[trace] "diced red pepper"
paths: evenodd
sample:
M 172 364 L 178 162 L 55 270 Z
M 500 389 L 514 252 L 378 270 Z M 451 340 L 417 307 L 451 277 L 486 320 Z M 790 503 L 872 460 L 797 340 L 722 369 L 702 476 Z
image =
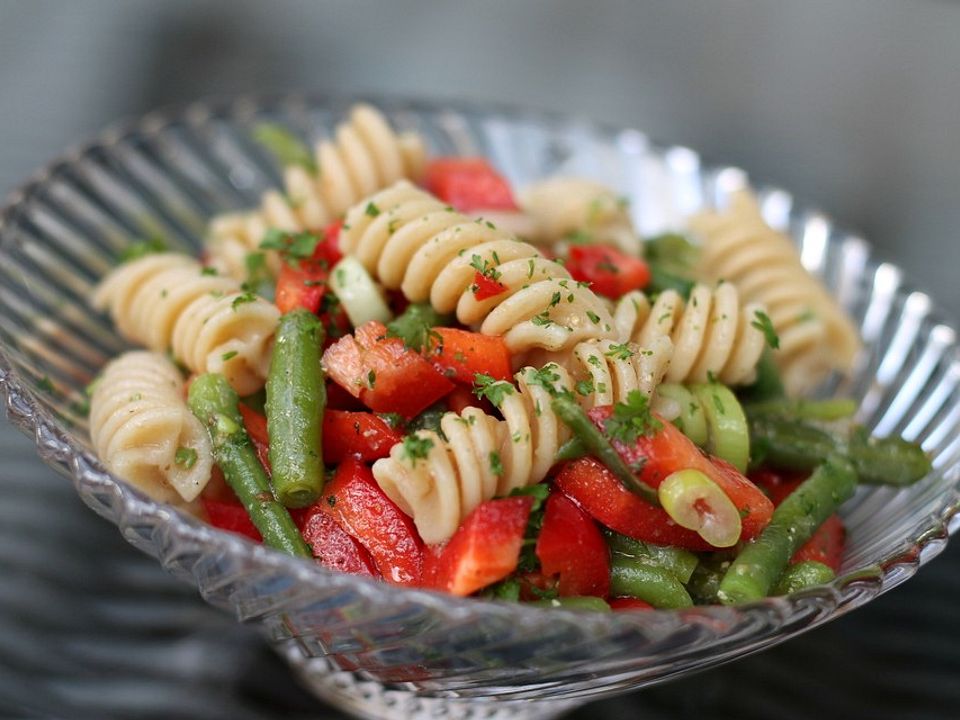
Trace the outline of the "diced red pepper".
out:
M 461 212 L 467 212 L 475 210 L 516 210 L 517 206 L 509 182 L 495 170 L 485 158 L 442 157 L 429 162 L 425 170 L 424 185 L 429 191 Z
M 672 545 L 695 551 L 715 550 L 695 532 L 678 526 L 662 508 L 651 505 L 626 489 L 604 465 L 592 457 L 584 457 L 566 464 L 561 469 L 556 478 L 556 486 L 600 523 L 616 531 L 642 541 L 665 545 Z
M 325 264 L 306 261 L 295 265 L 284 262 L 282 266 L 278 277 L 275 296 L 275 304 L 283 314 L 297 308 L 304 308 L 315 314 L 320 308 L 322 300 L 327 288 L 328 269 Z
M 338 524 L 323 506 L 327 502 L 325 497 L 311 506 L 291 513 L 306 542 L 311 547 L 314 557 L 325 567 L 347 573 L 376 577 L 380 575 L 370 554 L 363 545 Z
M 608 602 L 612 610 L 619 611 L 644 610 L 652 610 L 653 606 L 639 598 L 623 597 L 609 599 Z
M 442 372 L 445 376 L 472 387 L 477 373 L 483 373 L 496 379 L 508 381 L 512 379 L 510 353 L 502 337 L 488 336 L 459 329 L 438 327 L 434 329 L 441 339 L 435 343 L 430 357 L 435 367 Z
M 651 275 L 648 265 L 641 259 L 623 253 L 612 247 L 604 245 L 574 245 L 570 249 L 566 267 L 574 279 L 590 283 L 593 292 L 615 299 L 630 291 L 644 288 L 649 283 Z
M 240 403 L 239 410 L 244 422 L 245 428 L 254 446 L 259 460 L 267 472 L 272 472 L 269 458 L 269 439 L 267 421 L 265 416 L 242 403 Z
M 393 429 L 381 418 L 369 412 L 353 412 L 336 410 L 327 408 L 323 418 L 323 459 L 328 464 L 338 464 L 348 457 L 355 457 L 365 462 L 369 462 L 388 456 L 391 448 L 403 439 L 402 434 Z
M 506 292 L 507 288 L 505 285 L 477 271 L 474 276 L 473 291 L 474 296 L 477 301 L 482 301 L 496 296 Z
M 540 561 L 543 574 L 549 576 L 560 575 L 557 587 L 560 596 L 580 596 L 589 595 L 605 597 L 609 594 L 610 580 L 609 552 L 602 535 L 591 517 L 572 501 L 562 494 L 552 493 L 546 502 L 543 522 L 536 546 L 536 554 Z
M 728 463 L 719 458 L 709 458 L 675 426 L 659 417 L 662 428 L 654 433 L 640 436 L 635 444 L 625 445 L 614 439 L 613 445 L 629 465 L 642 468 L 638 474 L 639 479 L 656 489 L 664 479 L 674 472 L 686 469 L 695 469 L 702 472 L 720 487 L 738 509 L 742 520 L 741 540 L 751 540 L 770 522 L 774 507 L 772 502 L 760 489 Z M 603 431 L 605 421 L 613 411 L 610 406 L 593 408 L 589 414 L 595 425 Z
M 345 336 L 324 351 L 323 364 L 330 378 L 375 412 L 395 412 L 409 418 L 414 416 L 449 393 L 454 385 L 438 371 L 421 355 L 405 347 L 399 338 L 387 338 L 385 325 L 372 320 L 356 329 L 354 336 Z
M 424 586 L 462 596 L 467 596 L 510 575 L 517 567 L 527 523 L 534 498 L 527 496 L 519 496 L 492 500 L 482 503 L 470 513 L 443 548 L 430 548 L 424 559 Z
M 215 527 L 242 535 L 258 542 L 262 542 L 262 536 L 253 523 L 244 507 L 237 502 L 224 501 L 202 496 L 201 500 L 206 511 L 209 523 Z
M 327 400 L 327 408 L 332 409 L 348 411 L 366 411 L 365 407 L 359 400 L 338 384 L 328 380 L 326 384 Z
M 316 246 L 311 260 L 325 262 L 328 268 L 331 268 L 342 259 L 343 255 L 339 245 L 340 233 L 342 229 L 343 219 L 334 222 L 327 226 L 323 232 L 323 237 Z
M 422 575 L 423 553 L 422 543 L 410 517 L 401 511 L 383 492 L 377 484 L 369 467 L 357 459 L 348 457 L 339 466 L 332 480 L 325 486 L 317 505 L 363 545 L 372 557 L 380 573 L 387 582 L 403 585 L 419 584 Z

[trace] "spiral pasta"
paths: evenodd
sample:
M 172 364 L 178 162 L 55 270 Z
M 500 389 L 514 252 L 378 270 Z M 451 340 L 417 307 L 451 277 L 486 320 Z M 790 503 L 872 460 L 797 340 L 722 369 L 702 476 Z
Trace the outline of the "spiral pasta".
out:
M 608 308 L 591 290 L 573 280 L 559 263 L 540 257 L 536 248 L 497 229 L 492 223 L 470 220 L 408 182 L 401 181 L 353 207 L 348 213 L 339 239 L 342 251 L 355 256 L 387 289 L 399 289 L 412 302 L 428 301 L 440 313 L 456 312 L 457 319 L 487 335 L 502 336 L 512 354 L 540 347 L 553 351 L 566 350 L 584 339 L 614 338 L 616 334 Z M 476 299 L 474 281 L 479 270 L 503 287 L 502 292 L 483 300 Z
M 583 236 L 591 242 L 614 244 L 626 253 L 636 256 L 642 255 L 642 242 L 634 229 L 624 201 L 611 190 L 603 185 L 586 179 L 573 177 L 559 177 L 542 181 L 528 187 L 520 194 L 519 203 L 523 211 L 533 219 L 540 237 L 550 241 L 557 241 L 576 233 Z
M 745 300 L 764 303 L 779 338 L 779 349 L 774 355 L 789 393 L 799 394 L 814 387 L 832 370 L 848 370 L 861 346 L 855 326 L 819 281 L 802 266 L 796 247 L 786 236 L 774 230 L 764 221 L 755 197 L 747 190 L 734 195 L 727 210 L 705 212 L 690 219 L 689 226 L 703 244 L 699 272 L 704 277 L 725 279 L 736 286 Z
M 664 291 L 652 305 L 643 292 L 633 291 L 620 299 L 614 312 L 614 321 L 622 339 L 630 340 L 649 348 L 657 337 L 670 337 L 673 344 L 673 355 L 665 378 L 670 382 L 707 382 L 711 377 L 729 385 L 748 384 L 755 378 L 755 369 L 764 348 L 765 336 L 756 325 L 758 312 L 765 310 L 761 304 L 741 305 L 737 289 L 729 283 L 722 283 L 714 290 L 700 283 L 694 288 L 686 304 L 675 290 Z
M 94 447 L 110 471 L 127 480 L 158 501 L 180 504 L 193 502 L 209 481 L 213 464 L 213 456 L 207 431 L 188 409 L 184 399 L 184 383 L 178 369 L 161 354 L 143 351 L 131 351 L 122 355 L 107 365 L 93 390 L 90 406 L 90 431 Z
M 239 394 L 248 395 L 263 386 L 269 366 L 273 335 L 279 318 L 279 312 L 273 304 L 255 295 L 241 292 L 240 284 L 232 278 L 206 274 L 194 258 L 174 253 L 163 253 L 147 256 L 119 266 L 101 281 L 92 298 L 93 307 L 109 311 L 122 337 L 156 352 L 171 350 L 175 359 L 194 372 L 222 372 Z
M 467 515 L 482 502 L 543 480 L 553 465 L 561 445 L 570 437 L 570 431 L 551 409 L 552 394 L 559 391 L 573 392 L 585 409 L 625 401 L 630 392 L 638 390 L 649 397 L 661 380 L 671 358 L 670 338 L 658 337 L 650 349 L 630 344 L 619 345 L 607 339 L 578 343 L 571 353 L 572 372 L 558 364 L 549 364 L 539 371 L 527 366 L 515 375 L 516 387 L 502 382 L 498 407 L 504 419 L 500 421 L 476 408 L 467 408 L 460 414 L 447 412 L 440 421 L 444 438 L 434 431 L 418 431 L 416 435 L 430 444 L 425 458 L 410 458 L 403 443 L 393 446 L 389 457 L 377 461 L 373 467 L 374 476 L 385 493 L 412 518 L 426 543 L 447 541 Z
M 284 167 L 285 195 L 274 189 L 265 193 L 259 209 L 251 212 L 229 213 L 213 219 L 209 228 L 207 247 L 210 264 L 222 272 L 240 280 L 247 276 L 247 253 L 257 250 L 266 231 L 271 228 L 292 232 L 320 229 L 337 219 L 354 203 L 401 178 L 419 179 L 425 162 L 425 149 L 422 139 L 414 133 L 395 133 L 381 113 L 370 105 L 358 104 L 351 109 L 349 120 L 337 126 L 333 139 L 319 142 L 315 149 L 316 166 L 320 169 L 316 174 L 298 164 Z M 277 258 L 270 253 L 270 266 L 277 270 Z

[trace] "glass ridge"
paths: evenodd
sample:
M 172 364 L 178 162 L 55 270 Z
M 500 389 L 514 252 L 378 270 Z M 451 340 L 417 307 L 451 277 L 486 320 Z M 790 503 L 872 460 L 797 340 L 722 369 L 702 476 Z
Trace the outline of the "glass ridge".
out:
M 91 289 L 126 243 L 159 232 L 176 248 L 198 252 L 206 220 L 214 213 L 257 205 L 260 193 L 281 183 L 278 169 L 248 135 L 259 121 L 281 122 L 309 141 L 325 136 L 354 100 L 294 96 L 272 99 L 242 98 L 153 114 L 115 128 L 51 164 L 13 194 L 0 214 L 0 388 L 10 420 L 35 440 L 40 457 L 70 478 L 84 502 L 119 527 L 124 537 L 199 590 L 207 601 L 258 627 L 319 695 L 366 717 L 434 715 L 453 717 L 548 716 L 594 696 L 637 688 L 762 649 L 845 613 L 903 582 L 942 550 L 959 521 L 960 365 L 953 326 L 927 295 L 913 288 L 897 268 L 874 258 L 868 245 L 777 188 L 758 188 L 767 221 L 794 236 L 806 267 L 820 275 L 861 327 L 866 347 L 851 378 L 830 378 L 821 394 L 851 394 L 861 403 L 857 419 L 881 434 L 897 433 L 921 442 L 934 458 L 934 472 L 909 489 L 861 488 L 844 513 L 850 541 L 843 568 L 832 584 L 744 606 L 597 615 L 510 605 L 403 589 L 325 570 L 224 533 L 156 502 L 106 472 L 90 448 L 84 417 L 77 410 L 85 387 L 106 360 L 126 347 L 107 321 L 85 304 Z M 555 172 L 596 177 L 631 198 L 635 222 L 643 235 L 676 227 L 683 216 L 703 206 L 720 205 L 748 179 L 739 169 L 709 167 L 689 148 L 656 146 L 639 132 L 536 111 L 454 103 L 377 100 L 395 127 L 422 132 L 432 154 L 484 154 L 517 186 Z

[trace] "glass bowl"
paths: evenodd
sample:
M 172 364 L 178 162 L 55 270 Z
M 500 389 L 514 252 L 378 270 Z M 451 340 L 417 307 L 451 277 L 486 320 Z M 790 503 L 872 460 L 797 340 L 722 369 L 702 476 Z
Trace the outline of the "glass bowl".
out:
M 767 220 L 795 237 L 807 268 L 821 276 L 857 321 L 866 345 L 851 378 L 830 378 L 820 393 L 853 395 L 860 403 L 858 419 L 880 434 L 898 433 L 922 443 L 935 459 L 932 474 L 908 489 L 862 488 L 844 512 L 850 541 L 843 567 L 834 583 L 740 607 L 703 607 L 679 611 L 597 614 L 525 607 L 408 590 L 325 570 L 224 533 L 152 500 L 106 471 L 92 452 L 82 411 L 85 387 L 106 360 L 126 347 L 106 319 L 88 308 L 90 290 L 128 243 L 160 233 L 174 247 L 198 253 L 207 219 L 217 212 L 256 205 L 261 192 L 280 183 L 278 168 L 250 138 L 251 127 L 264 120 L 281 122 L 311 141 L 326 134 L 354 100 L 296 96 L 203 104 L 151 115 L 108 132 L 50 165 L 15 193 L 0 215 L 0 386 L 10 420 L 35 438 L 39 456 L 69 477 L 86 504 L 118 526 L 126 540 L 159 560 L 172 573 L 195 585 L 206 600 L 257 626 L 318 696 L 364 717 L 536 717 L 553 715 L 591 698 L 641 687 L 753 653 L 839 616 L 896 586 L 942 550 L 957 522 L 960 439 L 960 371 L 955 334 L 928 296 L 907 284 L 896 267 L 877 261 L 864 241 L 837 228 L 823 215 L 796 205 L 788 192 L 758 188 Z M 518 186 L 556 172 L 595 177 L 629 197 L 637 226 L 645 235 L 675 227 L 693 210 L 719 204 L 748 180 L 741 170 L 704 166 L 689 148 L 655 146 L 642 133 L 544 113 L 458 104 L 386 100 L 377 102 L 397 127 L 421 132 L 433 154 L 486 155 Z

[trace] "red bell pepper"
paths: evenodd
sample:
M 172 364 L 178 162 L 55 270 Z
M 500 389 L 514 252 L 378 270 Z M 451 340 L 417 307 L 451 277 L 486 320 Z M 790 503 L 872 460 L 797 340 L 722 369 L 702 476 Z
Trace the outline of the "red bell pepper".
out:
M 507 577 L 516 569 L 533 500 L 529 495 L 492 500 L 482 503 L 470 513 L 443 548 L 430 548 L 424 558 L 424 587 L 440 590 L 459 596 L 466 596 Z
M 337 464 L 349 457 L 355 457 L 365 462 L 369 462 L 388 456 L 391 448 L 403 439 L 403 435 L 390 427 L 383 419 L 369 412 L 353 412 L 328 409 L 324 412 L 322 441 L 324 462 L 328 464 Z
M 453 384 L 433 367 L 431 363 L 415 351 L 405 348 L 402 339 L 386 337 L 386 328 L 382 323 L 371 321 L 357 328 L 353 336 L 345 336 L 327 348 L 323 356 L 323 364 L 331 379 L 375 412 L 395 412 L 409 418 L 414 416 L 453 390 Z
M 496 296 L 506 292 L 507 287 L 502 283 L 477 271 L 474 276 L 474 281 L 472 288 L 474 296 L 477 301 L 482 301 Z
M 312 260 L 326 263 L 327 268 L 331 268 L 342 259 L 343 255 L 339 245 L 340 233 L 342 229 L 343 220 L 337 220 L 326 227 L 323 232 L 323 237 L 321 241 L 317 243 L 313 253 Z
M 268 474 L 272 471 L 269 459 L 269 440 L 267 420 L 264 415 L 241 403 L 238 407 L 244 422 L 245 429 L 253 444 L 259 460 Z
M 206 511 L 208 522 L 215 527 L 242 535 L 258 542 L 262 542 L 262 536 L 253 523 L 244 507 L 238 502 L 231 502 L 202 496 L 201 500 Z
M 629 465 L 642 468 L 638 474 L 639 479 L 656 489 L 664 479 L 674 472 L 686 469 L 699 470 L 720 487 L 740 512 L 742 524 L 740 540 L 751 540 L 770 522 L 774 507 L 772 502 L 760 489 L 728 463 L 719 458 L 709 458 L 675 426 L 659 417 L 662 428 L 653 433 L 640 436 L 634 444 L 626 445 L 614 439 L 613 445 Z M 595 407 L 589 414 L 595 425 L 603 431 L 605 421 L 612 413 L 612 407 Z
M 284 262 L 278 277 L 275 295 L 275 303 L 282 314 L 297 308 L 304 308 L 313 313 L 318 313 L 323 297 L 327 290 L 327 281 L 329 270 L 326 265 L 310 261 L 304 261 L 294 265 Z
M 311 547 L 314 557 L 325 567 L 347 573 L 376 577 L 380 575 L 370 554 L 360 543 L 338 524 L 323 506 L 327 502 L 325 497 L 312 506 L 291 513 L 306 542 Z
M 475 210 L 516 210 L 517 206 L 509 184 L 490 164 L 485 158 L 442 157 L 429 162 L 425 170 L 424 185 L 429 191 L 461 212 L 469 212 Z
M 333 478 L 325 487 L 317 505 L 363 545 L 372 557 L 380 573 L 387 582 L 403 585 L 417 585 L 421 581 L 423 558 L 422 543 L 410 517 L 401 511 L 383 492 L 377 484 L 369 467 L 357 459 L 348 457 L 339 466 Z
M 613 611 L 652 610 L 653 606 L 646 602 L 638 598 L 625 597 L 609 598 L 608 603 Z
M 435 367 L 447 377 L 472 387 L 477 373 L 483 373 L 496 379 L 510 381 L 512 378 L 510 353 L 502 337 L 490 336 L 458 329 L 438 327 L 433 330 L 441 337 L 433 346 L 430 357 Z
M 651 505 L 626 489 L 604 465 L 592 457 L 584 457 L 564 465 L 556 477 L 556 486 L 600 523 L 616 531 L 639 540 L 664 545 L 672 545 L 695 551 L 705 551 L 714 549 L 695 532 L 677 525 L 662 508 Z
M 536 545 L 536 554 L 540 561 L 543 574 L 548 577 L 559 575 L 557 587 L 560 596 L 580 596 L 589 595 L 605 597 L 609 594 L 610 580 L 610 565 L 608 548 L 599 530 L 591 517 L 563 494 L 552 493 L 546 502 L 543 523 Z
M 604 245 L 574 245 L 570 249 L 566 266 L 574 280 L 590 282 L 593 292 L 615 299 L 630 291 L 644 288 L 649 283 L 651 275 L 648 265 L 641 259 L 623 253 L 612 247 Z

